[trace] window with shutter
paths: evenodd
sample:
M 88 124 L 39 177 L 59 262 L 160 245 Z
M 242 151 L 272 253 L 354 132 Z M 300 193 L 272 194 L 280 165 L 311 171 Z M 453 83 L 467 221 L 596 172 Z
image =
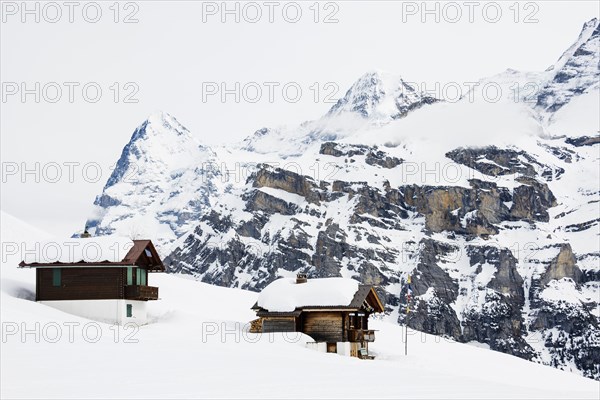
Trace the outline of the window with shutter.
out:
M 61 269 L 59 268 L 53 268 L 53 286 L 58 287 L 62 286 L 61 285 Z

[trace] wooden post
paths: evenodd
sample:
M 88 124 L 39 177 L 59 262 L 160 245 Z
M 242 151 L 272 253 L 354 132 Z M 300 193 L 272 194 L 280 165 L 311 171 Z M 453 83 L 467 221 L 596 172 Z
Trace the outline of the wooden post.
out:
M 405 357 L 407 354 L 407 349 L 408 329 L 408 318 L 410 311 L 410 303 L 412 295 L 412 289 L 411 285 L 412 281 L 410 273 L 407 277 L 407 287 L 406 302 L 407 306 L 406 307 L 405 328 Z
M 408 326 L 406 322 L 405 327 L 405 355 L 407 355 L 407 342 L 408 334 L 407 336 Z

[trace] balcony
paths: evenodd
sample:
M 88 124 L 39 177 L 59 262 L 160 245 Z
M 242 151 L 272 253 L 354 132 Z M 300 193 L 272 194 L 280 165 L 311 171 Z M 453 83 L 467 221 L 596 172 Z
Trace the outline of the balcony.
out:
M 348 329 L 348 341 L 353 342 L 374 342 L 375 338 L 375 330 L 353 329 Z
M 158 300 L 158 287 L 147 286 L 137 285 L 131 285 L 129 286 L 125 286 L 125 299 L 136 300 Z

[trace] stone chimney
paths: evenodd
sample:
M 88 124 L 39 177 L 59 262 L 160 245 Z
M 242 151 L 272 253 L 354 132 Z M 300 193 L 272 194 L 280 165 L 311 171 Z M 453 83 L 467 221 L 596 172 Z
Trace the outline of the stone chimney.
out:
M 82 238 L 87 238 L 91 237 L 91 235 L 88 231 L 88 228 L 86 224 L 84 231 L 80 236 Z
M 302 273 L 298 273 L 296 279 L 296 284 L 300 284 L 308 282 L 307 281 L 307 275 Z

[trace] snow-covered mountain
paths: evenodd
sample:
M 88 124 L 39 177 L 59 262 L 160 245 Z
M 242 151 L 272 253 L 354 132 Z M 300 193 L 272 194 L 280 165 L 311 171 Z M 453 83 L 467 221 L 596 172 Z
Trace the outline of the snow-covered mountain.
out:
M 278 277 L 304 272 L 316 277 L 335 276 L 351 277 L 380 287 L 387 300 L 388 319 L 428 333 L 451 337 L 459 341 L 484 343 L 492 349 L 600 379 L 597 361 L 600 356 L 600 288 L 598 126 L 598 20 L 587 22 L 576 43 L 548 71 L 524 72 L 509 70 L 480 82 L 494 82 L 507 90 L 500 100 L 492 102 L 466 96 L 456 103 L 438 101 L 415 90 L 401 78 L 379 73 L 364 74 L 324 117 L 294 127 L 262 128 L 240 143 L 211 150 L 197 144 L 183 127 L 152 129 L 166 146 L 174 139 L 176 152 L 193 147 L 195 153 L 181 164 L 162 154 L 163 146 L 146 146 L 134 136 L 121 157 L 142 164 L 133 184 L 123 183 L 122 174 L 114 175 L 96 201 L 103 213 L 93 222 L 97 234 L 122 233 L 136 215 L 154 225 L 170 272 L 185 273 L 210 284 L 259 290 Z M 238 172 L 231 176 L 220 170 L 209 176 L 199 167 L 204 159 Z M 406 313 L 406 284 L 409 274 L 413 279 L 412 313 Z M 177 208 L 191 200 L 199 207 Z M 171 171 L 183 171 L 184 181 Z
M 95 199 L 96 215 L 87 221 L 88 230 L 95 235 L 105 235 L 117 232 L 122 235 L 132 237 L 153 237 L 160 248 L 167 246 L 183 234 L 193 228 L 201 213 L 210 207 L 208 199 L 211 192 L 215 190 L 214 182 L 219 173 L 215 160 L 215 153 L 208 147 L 203 145 L 184 127 L 173 117 L 166 113 L 158 112 L 152 115 L 135 130 L 129 142 L 124 148 L 113 172 L 109 178 L 101 194 Z
M 435 103 L 438 99 L 421 91 L 412 84 L 407 82 L 400 77 L 381 71 L 372 71 L 365 74 L 356 81 L 341 99 L 329 110 L 328 115 L 333 116 L 351 112 L 367 118 L 373 123 L 385 123 L 406 116 L 409 112 L 422 106 Z
M 351 136 L 357 132 L 379 127 L 406 116 L 411 112 L 425 106 L 437 103 L 441 100 L 423 92 L 399 76 L 381 71 L 371 71 L 362 76 L 349 88 L 344 97 L 338 100 L 325 115 L 316 120 L 307 121 L 298 126 L 284 126 L 272 128 L 262 128 L 243 140 L 241 144 L 234 145 L 233 148 L 262 154 L 277 153 L 278 157 L 286 158 L 301 156 L 312 143 L 325 141 L 338 140 Z
M 585 24 L 576 42 L 564 52 L 555 64 L 547 69 L 545 73 L 545 81 L 539 94 L 537 106 L 543 110 L 553 112 L 558 110 L 570 101 L 573 97 L 581 94 L 589 90 L 598 90 L 600 84 L 599 79 L 600 75 L 598 61 L 598 50 L 600 46 L 600 30 L 598 19 L 594 18 Z

